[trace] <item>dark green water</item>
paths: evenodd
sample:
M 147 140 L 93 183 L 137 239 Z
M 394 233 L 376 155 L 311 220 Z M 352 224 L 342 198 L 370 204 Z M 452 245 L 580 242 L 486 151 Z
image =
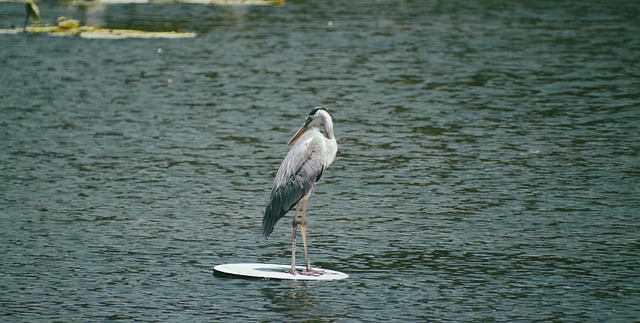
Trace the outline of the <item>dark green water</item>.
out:
M 224 7 L 194 4 L 126 4 L 82 9 L 48 1 L 39 4 L 46 24 L 63 15 L 111 28 L 195 31 L 197 39 L 100 40 L 20 34 L 0 36 L 0 322 L 65 321 L 341 321 L 593 321 L 628 322 L 640 319 L 640 4 L 633 1 L 583 2 L 511 1 L 289 1 L 283 6 Z M 224 279 L 212 275 L 215 264 L 238 262 L 289 263 L 289 221 L 281 222 L 267 241 L 260 234 L 261 215 L 287 141 L 313 106 L 325 106 L 335 115 L 339 154 L 310 201 L 309 233 L 312 264 L 349 273 L 347 281 L 314 283 Z M 0 29 L 22 24 L 25 7 L 21 4 L 1 2 Z

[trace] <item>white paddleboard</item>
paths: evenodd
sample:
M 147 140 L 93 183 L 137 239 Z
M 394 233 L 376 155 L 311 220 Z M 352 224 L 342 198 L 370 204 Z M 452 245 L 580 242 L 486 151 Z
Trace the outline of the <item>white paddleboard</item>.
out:
M 305 274 L 301 272 L 306 268 L 303 266 L 296 266 L 298 273 L 294 275 L 289 272 L 291 265 L 286 265 L 251 263 L 237 263 L 235 264 L 228 264 L 218 265 L 214 267 L 214 273 L 219 275 L 259 279 L 301 280 L 316 281 L 322 281 L 339 280 L 347 278 L 347 274 L 337 271 L 313 267 L 314 274 Z

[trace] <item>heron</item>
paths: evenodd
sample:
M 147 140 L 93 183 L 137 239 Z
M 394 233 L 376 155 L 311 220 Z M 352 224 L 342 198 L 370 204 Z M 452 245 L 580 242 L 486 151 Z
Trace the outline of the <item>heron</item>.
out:
M 26 26 L 29 18 L 31 18 L 33 22 L 37 25 L 39 23 L 40 19 L 40 11 L 38 7 L 35 3 L 34 0 L 25 0 L 25 6 L 27 15 L 26 16 L 24 24 L 23 29 L 26 30 Z
M 303 124 L 287 144 L 287 146 L 293 145 L 282 162 L 275 178 L 268 205 L 266 207 L 262 221 L 262 232 L 264 237 L 268 238 L 272 232 L 276 223 L 296 205 L 295 214 L 292 223 L 292 256 L 290 274 L 298 274 L 295 266 L 297 229 L 299 224 L 305 253 L 306 269 L 300 274 L 313 275 L 318 275 L 322 272 L 314 272 L 311 267 L 308 252 L 306 234 L 307 230 L 306 223 L 307 201 L 315 184 L 320 180 L 326 170 L 333 162 L 337 152 L 337 144 L 333 131 L 333 118 L 326 108 L 315 107 L 307 116 Z M 301 222 L 298 222 L 298 216 L 302 204 Z M 324 127 L 324 134 L 320 129 Z

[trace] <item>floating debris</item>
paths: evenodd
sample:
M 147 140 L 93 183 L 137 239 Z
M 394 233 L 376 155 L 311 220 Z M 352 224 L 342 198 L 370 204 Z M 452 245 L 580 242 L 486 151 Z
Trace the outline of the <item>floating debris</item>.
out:
M 32 33 L 45 33 L 57 36 L 67 36 L 78 35 L 84 38 L 113 39 L 136 38 L 193 38 L 198 35 L 195 33 L 186 33 L 178 31 L 164 32 L 147 32 L 139 30 L 123 29 L 111 29 L 94 26 L 81 26 L 79 21 L 77 20 L 62 16 L 57 19 L 57 25 L 48 25 L 40 26 L 40 10 L 33 0 L 25 0 L 26 16 L 23 29 L 14 28 L 6 29 L 0 29 L 0 34 L 16 34 L 22 31 Z M 27 27 L 27 23 L 30 17 L 35 25 Z
M 92 26 L 80 26 L 73 28 L 69 28 L 58 26 L 34 26 L 30 27 L 27 27 L 26 31 L 33 33 L 47 33 L 56 36 L 65 36 L 78 35 L 83 38 L 104 39 L 144 38 L 193 38 L 197 36 L 197 33 L 174 32 L 149 32 L 137 30 L 125 29 L 111 29 Z
M 83 38 L 102 39 L 148 38 L 194 38 L 198 35 L 195 33 L 169 31 L 171 32 L 148 32 L 139 30 L 125 29 L 115 29 L 103 28 L 95 26 L 80 26 L 78 21 L 64 17 L 60 17 L 58 25 L 30 26 L 26 27 L 23 31 L 31 33 L 46 33 L 55 36 L 71 36 L 78 35 Z M 20 32 L 24 29 L 18 29 L 14 28 L 12 29 L 0 29 L 0 34 L 15 34 Z
M 80 24 L 78 20 L 72 19 L 67 18 L 67 17 L 62 16 L 58 18 L 58 26 L 62 28 L 67 29 L 78 28 Z
M 57 25 L 48 25 L 40 26 L 40 11 L 34 0 L 25 0 L 26 17 L 23 28 L 0 29 L 0 34 L 16 34 L 20 32 L 39 33 L 45 33 L 57 36 L 67 36 L 78 35 L 84 38 L 116 39 L 133 38 L 193 38 L 197 36 L 195 33 L 171 32 L 147 32 L 139 30 L 123 29 L 111 29 L 94 26 L 81 26 L 79 21 L 77 20 L 62 16 L 57 19 Z M 35 25 L 27 27 L 27 24 L 30 17 Z
M 114 39 L 137 38 L 194 38 L 198 35 L 196 33 L 174 32 L 146 32 L 137 30 L 117 29 L 94 29 L 96 30 L 79 33 L 82 38 L 101 39 Z

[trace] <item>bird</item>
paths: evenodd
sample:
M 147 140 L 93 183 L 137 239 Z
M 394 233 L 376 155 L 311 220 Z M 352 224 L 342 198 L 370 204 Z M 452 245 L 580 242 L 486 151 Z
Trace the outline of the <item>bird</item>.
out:
M 311 267 L 308 252 L 306 234 L 306 220 L 307 202 L 314 187 L 324 174 L 326 170 L 334 161 L 338 148 L 336 139 L 333 130 L 333 117 L 328 110 L 322 107 L 315 107 L 307 116 L 303 124 L 286 145 L 292 146 L 279 167 L 273 185 L 268 204 L 265 209 L 262 221 L 262 233 L 265 238 L 269 237 L 279 219 L 280 219 L 296 205 L 295 215 L 292 224 L 292 257 L 290 273 L 294 275 L 298 274 L 295 265 L 297 228 L 299 223 L 304 248 L 306 267 L 300 274 L 311 275 L 321 275 L 322 271 L 313 271 Z M 302 204 L 301 222 L 298 222 L 298 215 Z
M 26 30 L 26 26 L 29 18 L 31 18 L 34 23 L 34 24 L 38 24 L 40 20 L 40 11 L 38 7 L 35 3 L 34 0 L 25 0 L 25 6 L 27 15 L 26 16 L 24 24 L 23 29 Z

